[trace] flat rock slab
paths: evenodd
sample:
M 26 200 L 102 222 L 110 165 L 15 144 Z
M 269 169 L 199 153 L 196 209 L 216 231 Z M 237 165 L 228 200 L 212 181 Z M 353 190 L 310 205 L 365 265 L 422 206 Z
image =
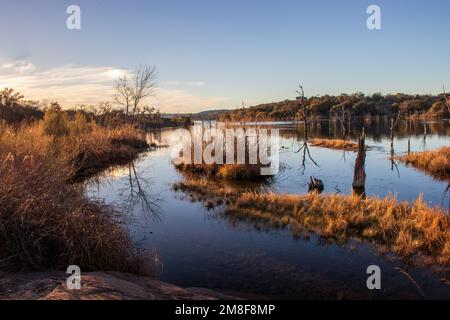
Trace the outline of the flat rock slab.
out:
M 129 274 L 114 272 L 95 272 L 82 274 L 81 285 L 81 290 L 71 290 L 67 288 L 66 281 L 69 275 L 63 272 L 36 272 L 32 273 L 0 273 L 0 299 L 7 300 L 204 300 L 237 299 L 208 289 L 194 288 L 183 288 L 153 279 Z

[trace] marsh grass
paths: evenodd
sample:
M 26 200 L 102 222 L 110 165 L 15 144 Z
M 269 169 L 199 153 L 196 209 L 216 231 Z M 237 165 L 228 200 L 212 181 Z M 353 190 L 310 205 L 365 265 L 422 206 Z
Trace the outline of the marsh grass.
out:
M 287 228 L 297 237 L 309 236 L 310 233 L 315 233 L 324 239 L 341 244 L 347 244 L 354 240 L 365 242 L 375 245 L 384 253 L 390 253 L 419 264 L 443 266 L 447 269 L 450 265 L 450 216 L 445 214 L 441 209 L 429 207 L 420 196 L 414 203 L 400 202 L 393 196 L 383 198 L 369 197 L 365 198 L 355 195 L 320 195 L 316 193 L 299 195 L 247 192 L 240 193 L 218 187 L 203 181 L 188 181 L 177 184 L 176 190 L 196 194 L 191 196 L 195 200 L 204 202 L 220 200 L 227 205 L 223 214 L 226 219 L 234 221 L 238 220 L 249 221 L 258 228 L 264 227 L 273 228 Z
M 79 265 L 83 271 L 96 270 L 112 270 L 144 274 L 149 274 L 150 268 L 146 258 L 137 252 L 124 224 L 122 215 L 113 208 L 100 201 L 86 198 L 82 184 L 69 183 L 90 168 L 95 171 L 120 159 L 128 159 L 136 156 L 139 148 L 146 144 L 142 135 L 132 128 L 109 129 L 93 126 L 86 130 L 77 131 L 76 135 L 59 128 L 48 129 L 43 121 L 30 125 L 16 127 L 0 126 L 0 267 L 4 270 L 18 271 L 39 270 L 61 270 L 72 264 Z
M 357 151 L 358 147 L 358 144 L 354 142 L 345 140 L 335 139 L 312 139 L 311 141 L 311 145 L 315 147 L 320 147 L 333 149 L 342 150 Z
M 398 159 L 406 164 L 414 167 L 424 171 L 438 178 L 450 180 L 450 147 L 443 147 L 436 150 L 421 152 L 412 153 L 400 156 L 398 156 Z
M 67 160 L 74 170 L 74 179 L 79 180 L 99 172 L 114 164 L 115 165 L 125 164 L 132 160 L 136 159 L 138 155 L 149 147 L 143 134 L 131 126 L 107 129 L 96 127 L 86 134 L 72 138 L 62 149 L 69 155 Z M 71 149 L 66 151 L 67 147 Z
M 208 145 L 213 142 L 212 138 L 208 141 L 192 139 L 190 148 L 191 152 L 189 163 L 184 163 L 176 164 L 175 168 L 180 171 L 210 178 L 216 178 L 230 180 L 265 180 L 270 177 L 261 175 L 261 168 L 271 166 L 269 165 L 263 165 L 259 160 L 255 163 L 251 163 L 250 158 L 250 142 L 247 136 L 241 141 L 244 141 L 245 151 L 244 155 L 245 159 L 244 163 L 238 163 L 237 159 L 238 141 L 234 138 L 232 142 L 228 141 L 224 142 L 222 151 L 223 157 L 219 163 L 207 164 L 195 164 L 194 153 L 194 143 L 201 144 L 201 150 L 205 150 Z M 232 164 L 227 163 L 226 152 L 228 148 L 234 149 L 234 159 Z M 222 133 L 224 137 L 226 136 L 225 129 L 235 129 L 232 125 L 225 123 L 222 129 L 217 129 L 223 131 Z M 252 138 L 259 140 L 257 127 L 254 127 L 256 136 Z M 208 130 L 211 128 L 207 125 L 202 125 L 202 130 Z M 242 124 L 239 128 L 245 131 L 248 129 Z M 265 145 L 258 145 L 259 149 L 268 147 Z M 217 149 L 213 151 L 211 156 L 215 157 Z

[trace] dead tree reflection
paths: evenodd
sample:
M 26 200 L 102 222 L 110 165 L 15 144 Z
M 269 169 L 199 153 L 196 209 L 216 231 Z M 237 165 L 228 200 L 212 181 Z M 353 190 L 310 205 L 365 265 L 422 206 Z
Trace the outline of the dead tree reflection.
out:
M 441 208 L 444 208 L 444 202 L 446 197 L 448 197 L 448 212 L 450 215 L 450 181 L 449 181 L 447 186 L 443 193 L 441 204 Z
M 128 184 L 122 189 L 122 194 L 126 195 L 124 198 L 124 204 L 128 212 L 132 214 L 138 210 L 143 213 L 145 218 L 150 218 L 153 222 L 161 221 L 162 217 L 158 203 L 158 199 L 155 195 L 151 195 L 147 190 L 150 190 L 149 185 L 149 181 L 139 175 L 134 163 L 132 161 L 128 166 Z
M 302 145 L 299 150 L 294 153 L 298 153 L 303 152 L 302 157 L 302 163 L 301 165 L 302 175 L 304 175 L 306 169 L 307 157 L 311 160 L 312 163 L 318 167 L 320 167 L 316 161 L 312 158 L 309 148 L 307 139 L 305 139 Z
M 422 146 L 421 146 L 424 151 L 426 150 L 427 136 L 427 125 L 428 124 L 424 123 L 423 136 Z
M 394 131 L 398 124 L 402 116 L 402 112 L 398 112 L 394 120 L 394 117 L 391 118 L 390 129 L 390 159 L 389 157 L 391 164 L 391 171 L 394 171 L 394 167 L 395 168 L 399 177 L 400 177 L 400 174 L 397 163 L 395 161 L 394 137 Z
M 299 91 L 295 91 L 298 95 L 296 99 L 299 101 L 299 105 L 300 107 L 298 111 L 298 115 L 303 121 L 303 143 L 299 150 L 295 153 L 299 153 L 303 151 L 302 162 L 301 167 L 302 175 L 304 175 L 306 168 L 307 156 L 317 167 L 321 167 L 317 163 L 312 157 L 309 149 L 308 142 L 309 139 L 308 134 L 308 119 L 310 115 L 310 110 L 306 103 L 306 99 L 304 90 L 302 85 L 299 85 Z

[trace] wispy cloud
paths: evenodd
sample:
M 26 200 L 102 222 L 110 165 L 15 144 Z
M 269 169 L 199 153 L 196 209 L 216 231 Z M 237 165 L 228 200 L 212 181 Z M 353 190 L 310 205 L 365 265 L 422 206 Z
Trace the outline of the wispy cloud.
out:
M 23 74 L 35 71 L 36 67 L 31 63 L 27 61 L 23 60 L 20 60 L 16 61 L 3 64 L 2 67 L 4 70 L 18 74 Z
M 206 85 L 206 83 L 205 82 L 197 81 L 165 81 L 161 83 L 164 86 L 174 86 L 197 87 L 201 87 Z
M 28 99 L 44 99 L 57 100 L 65 107 L 71 107 L 81 104 L 94 104 L 106 100 L 112 99 L 114 94 L 114 81 L 122 74 L 123 70 L 112 67 L 87 67 L 68 65 L 46 69 L 40 69 L 30 61 L 16 61 L 0 63 L 0 88 L 11 87 L 23 93 Z M 224 105 L 228 99 L 224 97 L 210 97 L 193 94 L 187 87 L 203 87 L 205 82 L 185 82 L 171 81 L 162 83 L 163 87 L 157 88 L 154 97 L 149 98 L 148 104 L 157 108 L 164 112 L 195 112 Z M 170 89 L 166 86 L 170 83 Z

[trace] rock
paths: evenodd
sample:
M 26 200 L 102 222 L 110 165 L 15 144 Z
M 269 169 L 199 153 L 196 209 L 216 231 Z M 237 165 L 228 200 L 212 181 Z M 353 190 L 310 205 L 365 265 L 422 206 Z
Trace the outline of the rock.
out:
M 208 289 L 195 288 L 189 289 L 182 288 L 153 279 L 134 275 L 116 272 L 95 272 L 82 274 L 81 284 L 82 288 L 79 290 L 69 290 L 66 286 L 66 280 L 69 275 L 63 272 L 36 272 L 32 273 L 0 273 L 0 299 L 7 300 L 120 300 L 204 300 L 237 299 Z

